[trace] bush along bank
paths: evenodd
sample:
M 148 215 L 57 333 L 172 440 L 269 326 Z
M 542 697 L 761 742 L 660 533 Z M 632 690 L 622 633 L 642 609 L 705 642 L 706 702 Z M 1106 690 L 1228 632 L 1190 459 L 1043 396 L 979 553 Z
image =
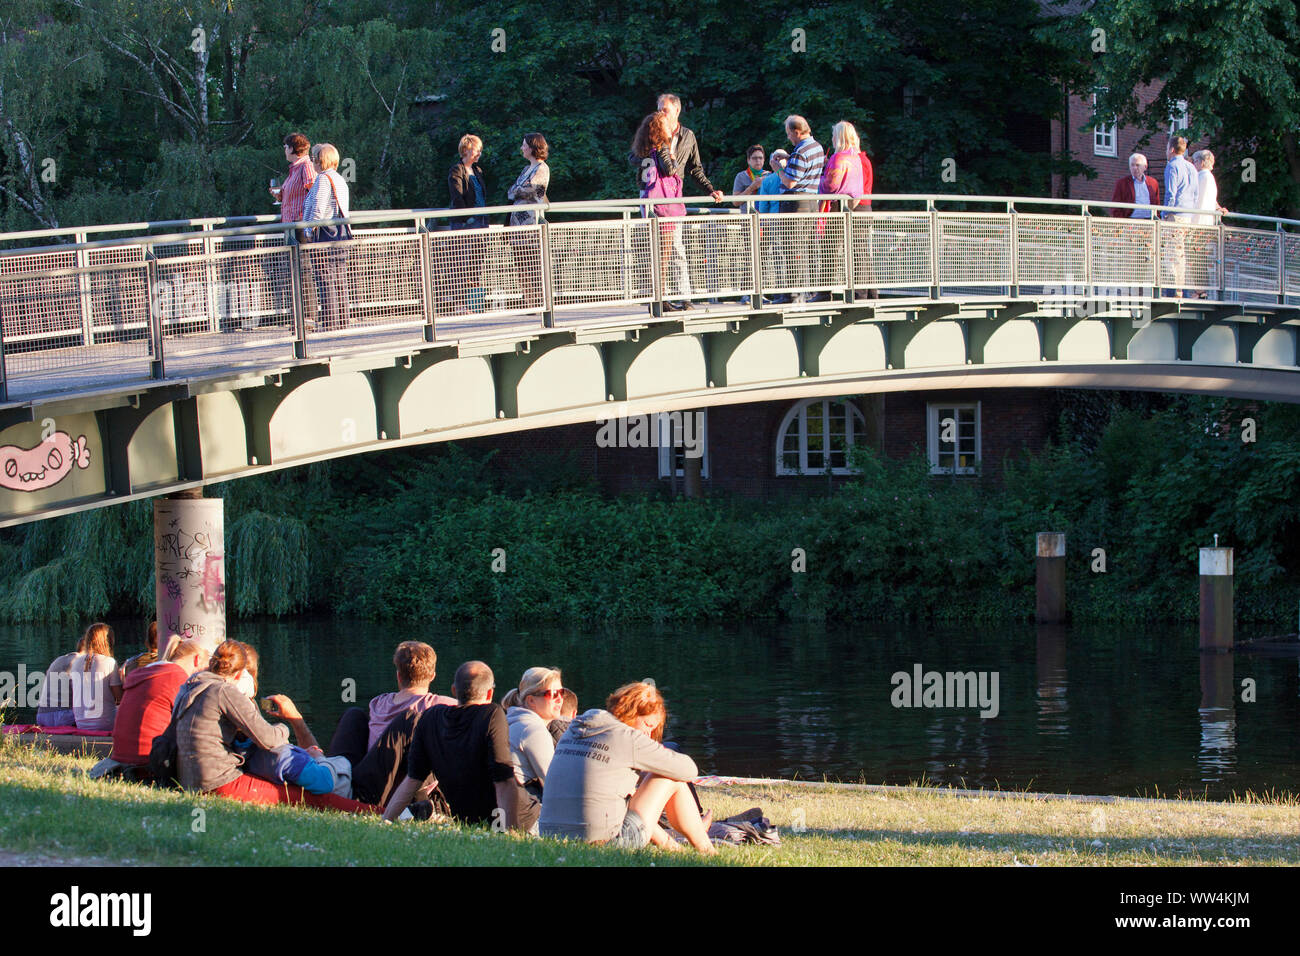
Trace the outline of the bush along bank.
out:
M 674 501 L 661 494 L 604 497 L 573 467 L 557 460 L 526 475 L 506 475 L 453 447 L 362 456 L 214 486 L 226 501 L 228 611 L 234 616 L 315 612 L 383 619 L 645 622 L 735 619 L 997 621 L 1029 618 L 1033 608 L 1033 533 L 1049 529 L 1067 533 L 1069 600 L 1078 621 L 1196 620 L 1198 548 L 1213 541 L 1236 548 L 1236 614 L 1242 625 L 1290 625 L 1300 598 L 1300 409 L 1183 397 L 1154 412 L 1109 407 L 1104 422 L 1079 435 L 1065 417 L 1059 438 L 1042 451 L 1007 463 L 1002 480 L 931 475 L 925 459 L 892 460 L 864 448 L 853 453 L 859 474 L 823 497 L 760 501 L 720 497 Z M 11 621 L 150 614 L 153 595 L 151 505 L 137 502 L 0 531 L 0 561 L 11 570 L 0 585 L 0 618 Z

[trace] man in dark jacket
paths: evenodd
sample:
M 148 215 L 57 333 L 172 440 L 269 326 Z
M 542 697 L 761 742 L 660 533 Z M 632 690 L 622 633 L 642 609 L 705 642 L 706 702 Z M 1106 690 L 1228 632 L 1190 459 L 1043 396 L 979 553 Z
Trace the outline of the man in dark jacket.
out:
M 677 94 L 665 93 L 658 97 L 657 108 L 665 114 L 670 135 L 673 174 L 682 177 L 684 183 L 688 175 L 717 203 L 725 195 L 711 183 L 704 170 L 695 134 L 689 129 L 680 124 L 681 102 Z M 690 300 L 692 293 L 684 241 L 684 229 L 678 228 L 673 233 L 673 252 L 671 268 L 678 272 L 678 286 L 683 296 L 679 309 L 694 309 Z
M 481 299 L 471 300 L 471 290 L 482 287 L 483 264 L 486 252 L 486 241 L 483 235 L 457 236 L 452 242 L 451 255 L 455 264 L 448 274 L 451 286 L 452 310 L 457 312 L 482 311 Z M 470 209 L 486 207 L 488 186 L 479 162 L 483 147 L 482 140 L 472 133 L 462 137 L 458 145 L 460 160 L 451 167 L 448 178 L 451 209 Z M 452 229 L 465 230 L 485 228 L 489 222 L 485 215 L 450 218 L 449 224 Z

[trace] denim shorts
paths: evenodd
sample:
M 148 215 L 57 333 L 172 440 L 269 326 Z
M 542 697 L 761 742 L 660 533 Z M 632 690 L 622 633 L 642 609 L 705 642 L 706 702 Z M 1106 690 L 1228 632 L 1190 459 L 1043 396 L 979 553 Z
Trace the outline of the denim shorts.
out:
M 637 812 L 629 809 L 624 817 L 620 833 L 608 842 L 608 845 L 626 849 L 642 849 L 650 843 L 650 833 L 649 828 Z

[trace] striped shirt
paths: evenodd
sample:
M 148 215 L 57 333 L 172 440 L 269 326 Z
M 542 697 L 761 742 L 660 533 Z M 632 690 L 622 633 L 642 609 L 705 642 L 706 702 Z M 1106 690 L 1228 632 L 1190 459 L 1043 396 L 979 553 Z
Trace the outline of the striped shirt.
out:
M 795 180 L 792 186 L 783 186 L 783 192 L 817 194 L 825 160 L 824 150 L 816 140 L 809 136 L 799 142 L 790 153 L 784 172 L 786 177 Z
M 305 155 L 295 161 L 283 184 L 281 196 L 281 222 L 289 223 L 303 220 L 304 202 L 313 184 L 316 174 L 309 156 Z

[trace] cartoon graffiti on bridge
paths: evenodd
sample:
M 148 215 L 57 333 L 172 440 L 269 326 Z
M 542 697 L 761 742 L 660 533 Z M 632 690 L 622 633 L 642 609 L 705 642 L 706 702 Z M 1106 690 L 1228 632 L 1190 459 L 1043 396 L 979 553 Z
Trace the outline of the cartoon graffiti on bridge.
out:
M 90 465 L 91 455 L 84 435 L 74 439 L 66 432 L 56 431 L 31 448 L 24 448 L 14 445 L 0 446 L 0 487 L 16 491 L 31 492 L 51 487 L 64 480 L 75 467 L 85 469 Z

